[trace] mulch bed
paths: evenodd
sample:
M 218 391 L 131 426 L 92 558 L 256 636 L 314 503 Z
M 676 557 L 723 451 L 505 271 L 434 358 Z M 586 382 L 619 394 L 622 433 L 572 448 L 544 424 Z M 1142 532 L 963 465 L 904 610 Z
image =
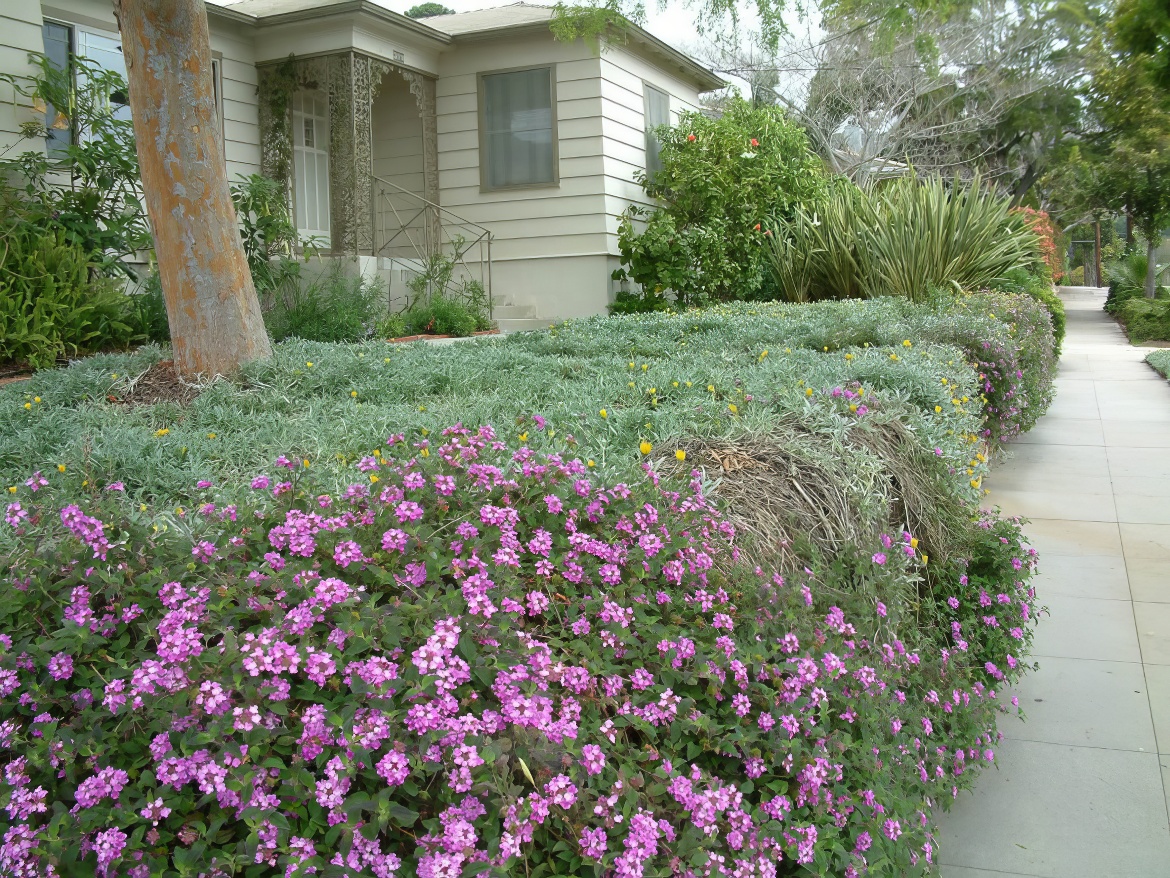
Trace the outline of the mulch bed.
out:
M 201 386 L 186 383 L 181 380 L 175 371 L 173 361 L 163 359 L 136 377 L 130 379 L 123 385 L 119 385 L 120 394 L 112 392 L 107 396 L 108 401 L 129 407 L 156 404 L 162 402 L 173 402 L 183 405 L 188 404 L 197 397 L 202 390 Z
M 454 338 L 454 336 L 443 334 L 420 334 L 415 335 L 386 339 L 390 343 L 400 343 L 411 342 L 421 340 L 437 340 Z M 474 337 L 496 335 L 501 334 L 499 329 L 494 330 L 480 331 L 473 333 Z

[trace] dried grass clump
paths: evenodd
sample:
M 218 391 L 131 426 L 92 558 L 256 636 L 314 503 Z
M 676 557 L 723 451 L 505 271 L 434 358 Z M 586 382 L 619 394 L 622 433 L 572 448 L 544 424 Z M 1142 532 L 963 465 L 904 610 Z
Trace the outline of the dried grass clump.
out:
M 897 534 L 906 529 L 919 538 L 921 550 L 942 561 L 957 550 L 966 523 L 962 508 L 946 480 L 951 477 L 903 420 L 878 416 L 851 425 L 843 434 L 811 432 L 789 422 L 765 433 L 679 443 L 687 455 L 684 463 L 662 455 L 660 466 L 678 477 L 700 467 L 742 538 L 741 551 L 749 563 L 790 568 L 811 561 L 813 556 L 832 558 L 846 548 L 871 545 L 880 533 Z

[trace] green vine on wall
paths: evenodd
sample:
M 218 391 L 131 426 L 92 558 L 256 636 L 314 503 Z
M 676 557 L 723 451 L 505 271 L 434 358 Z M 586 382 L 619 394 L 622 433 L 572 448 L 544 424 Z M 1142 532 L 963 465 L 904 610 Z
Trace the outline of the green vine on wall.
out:
M 305 64 L 301 62 L 291 53 L 287 58 L 278 64 L 261 68 L 257 87 L 262 127 L 262 163 L 265 176 L 284 182 L 290 182 L 292 177 L 292 141 L 291 108 L 292 97 L 300 89 L 319 89 L 319 84 Z

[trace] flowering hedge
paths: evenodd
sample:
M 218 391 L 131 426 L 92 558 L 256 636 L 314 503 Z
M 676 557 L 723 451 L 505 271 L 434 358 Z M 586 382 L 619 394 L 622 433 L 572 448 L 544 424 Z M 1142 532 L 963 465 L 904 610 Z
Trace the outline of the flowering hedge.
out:
M 491 429 L 454 426 L 434 437 L 396 435 L 356 465 L 361 477 L 340 492 L 322 493 L 301 461 L 282 458 L 242 494 L 202 481 L 193 509 L 173 512 L 130 503 L 117 489 L 59 498 L 58 474 L 35 475 L 10 498 L 6 518 L 17 546 L 0 613 L 0 806 L 6 810 L 0 874 L 196 875 L 311 874 L 458 876 L 490 871 L 519 875 L 895 875 L 921 874 L 934 859 L 931 814 L 994 756 L 995 687 L 1019 674 L 1035 614 L 1027 581 L 1033 565 L 1013 524 L 984 517 L 979 552 L 932 577 L 922 625 L 895 596 L 919 587 L 924 564 L 911 534 L 887 534 L 815 568 L 795 571 L 745 570 L 737 560 L 734 531 L 711 507 L 697 478 L 680 494 L 650 471 L 628 484 L 597 484 L 582 461 L 508 446 Z

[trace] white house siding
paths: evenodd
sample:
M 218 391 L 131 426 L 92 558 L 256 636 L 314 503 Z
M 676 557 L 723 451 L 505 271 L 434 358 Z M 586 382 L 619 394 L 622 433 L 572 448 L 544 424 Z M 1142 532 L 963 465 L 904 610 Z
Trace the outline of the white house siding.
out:
M 248 26 L 218 18 L 209 8 L 210 45 L 214 56 L 220 57 L 222 96 L 224 150 L 229 181 L 235 182 L 242 176 L 260 173 L 260 160 L 257 79 L 253 38 Z
M 12 74 L 35 74 L 37 67 L 28 62 L 28 52 L 43 52 L 42 17 L 39 5 L 31 0 L 4 0 L 0 5 L 0 71 Z M 0 154 L 11 159 L 21 152 L 43 148 L 43 140 L 39 138 L 16 145 L 21 140 L 20 127 L 22 123 L 37 120 L 40 114 L 35 113 L 24 98 L 16 99 L 10 85 L 0 83 Z
M 650 62 L 632 47 L 611 47 L 602 56 L 600 65 L 602 86 L 601 120 L 603 132 L 606 244 L 610 272 L 619 267 L 617 232 L 622 215 L 632 203 L 648 205 L 653 204 L 635 179 L 635 174 L 646 169 L 644 88 L 646 83 L 669 95 L 671 124 L 676 123 L 681 111 L 699 109 L 699 93 L 696 86 Z
M 497 301 L 532 309 L 541 318 L 584 316 L 604 309 L 607 299 L 607 236 L 604 217 L 605 195 L 601 102 L 600 59 L 582 43 L 557 43 L 546 33 L 481 41 L 462 41 L 441 56 L 437 95 L 440 202 L 444 208 L 493 231 L 493 293 Z M 560 185 L 527 189 L 480 191 L 477 73 L 555 63 Z

